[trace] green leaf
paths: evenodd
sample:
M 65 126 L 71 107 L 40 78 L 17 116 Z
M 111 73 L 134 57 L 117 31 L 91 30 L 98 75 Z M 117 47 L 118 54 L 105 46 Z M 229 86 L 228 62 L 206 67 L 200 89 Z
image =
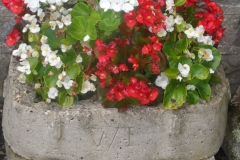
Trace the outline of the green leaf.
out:
M 74 101 L 74 97 L 67 96 L 65 99 L 65 100 L 62 107 L 67 108 L 73 105 Z
M 76 58 L 77 56 L 74 50 L 72 49 L 71 49 L 67 51 L 66 54 L 68 58 L 68 63 L 76 63 Z
M 175 0 L 175 6 L 180 6 L 186 3 L 186 0 Z
M 65 90 L 60 90 L 58 93 L 57 101 L 60 106 L 63 106 L 65 101 L 65 99 L 67 95 L 67 91 L 64 89 Z
M 32 73 L 28 74 L 30 75 L 25 74 L 26 78 L 26 80 L 28 83 L 32 82 L 34 78 L 34 74 Z
M 92 10 L 92 11 L 89 18 L 93 20 L 94 24 L 97 24 L 101 19 L 101 17 L 98 11 L 94 10 Z
M 47 29 L 51 28 L 49 24 L 49 21 L 51 20 L 47 20 L 43 22 L 41 26 L 41 32 L 43 32 Z
M 39 61 L 38 58 L 32 57 L 30 57 L 27 59 L 30 65 L 31 70 L 34 70 L 38 64 Z
M 66 75 L 70 77 L 71 79 L 75 79 L 80 73 L 81 69 L 80 71 L 80 66 L 76 63 L 72 63 L 68 65 L 65 70 L 66 71 Z
M 90 6 L 85 4 L 82 2 L 79 3 L 75 5 L 74 6 L 72 9 L 71 14 L 73 17 L 82 16 L 89 16 L 91 12 L 91 10 L 92 10 Z
M 82 91 L 82 87 L 85 80 L 85 76 L 84 72 L 82 72 L 78 75 L 80 76 L 77 76 L 76 81 L 78 85 L 77 92 L 78 93 L 80 93 Z
M 53 30 L 50 28 L 46 30 L 45 30 L 43 34 L 48 37 L 48 43 L 52 50 L 60 49 L 58 48 L 60 47 L 61 43 L 60 43 L 63 38 L 63 37 L 62 35 L 58 37 L 56 37 L 56 32 L 58 31 L 57 29 Z
M 208 83 L 211 84 L 218 84 L 220 82 L 220 78 L 212 74 L 210 79 Z
M 48 68 L 46 67 L 45 67 L 41 64 L 43 63 L 38 63 L 38 66 L 37 64 L 36 69 L 38 72 L 37 78 L 42 78 L 46 69 Z
M 211 94 L 211 89 L 209 84 L 207 83 L 202 82 L 200 81 L 196 86 L 197 89 L 202 99 L 207 100 L 210 98 L 212 93 Z
M 197 91 L 195 90 L 189 90 L 187 93 L 187 101 L 191 104 L 196 104 L 199 100 L 199 95 Z
M 112 19 L 106 18 L 102 20 L 99 22 L 99 27 L 101 30 L 108 31 L 113 31 L 117 29 L 120 24 L 120 19 L 118 18 Z
M 204 80 L 208 78 L 209 72 L 204 66 L 197 64 L 195 64 L 191 66 L 191 68 L 190 72 L 192 76 L 197 78 L 201 80 Z
M 164 44 L 162 50 L 163 48 L 163 52 L 172 58 L 176 57 L 177 56 L 177 52 L 176 54 L 174 47 L 175 49 L 175 42 L 170 40 L 168 42 L 167 40 Z
M 140 103 L 140 101 L 138 99 L 134 98 L 127 98 L 127 100 L 130 104 L 135 105 L 141 104 Z
M 181 39 L 176 42 L 175 51 L 176 53 L 180 53 L 187 49 L 188 45 L 186 36 L 185 38 Z
M 176 79 L 179 73 L 178 69 L 174 68 L 170 68 L 166 70 L 165 69 L 164 73 L 166 76 L 172 79 Z
M 58 76 L 60 73 L 58 69 L 54 67 L 51 67 L 51 66 L 47 68 L 44 73 L 44 78 L 45 84 L 48 88 L 53 87 L 57 86 L 56 85 L 57 79 L 58 81 Z
M 74 38 L 78 40 L 83 40 L 85 36 L 89 35 L 91 40 L 95 40 L 97 38 L 97 34 L 94 22 L 90 19 L 86 19 L 86 18 L 82 16 L 79 16 L 74 18 L 73 17 L 71 25 L 68 28 L 67 33 L 71 35 Z
M 186 101 L 187 92 L 186 87 L 184 84 L 180 84 L 176 85 L 174 83 L 172 84 L 167 86 L 167 87 L 164 94 L 163 107 L 166 109 L 176 109 L 181 107 Z
M 69 34 L 67 34 L 66 37 L 66 39 L 61 40 L 61 43 L 65 45 L 69 46 L 76 43 L 76 39 L 75 39 Z

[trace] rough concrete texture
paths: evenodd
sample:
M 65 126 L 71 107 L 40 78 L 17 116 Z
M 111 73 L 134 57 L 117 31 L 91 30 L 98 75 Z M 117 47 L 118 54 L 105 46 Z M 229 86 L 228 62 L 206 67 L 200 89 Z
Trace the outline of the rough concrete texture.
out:
M 232 103 L 230 107 L 229 106 L 228 119 L 226 131 L 226 134 L 223 142 L 222 147 L 227 156 L 228 156 L 229 160 L 239 160 L 240 158 L 240 86 L 232 99 Z
M 213 86 L 213 96 L 208 102 L 202 101 L 196 105 L 186 105 L 181 109 L 174 111 L 163 110 L 161 106 L 153 108 L 145 107 L 135 107 L 124 113 L 118 113 L 117 109 L 104 109 L 101 105 L 99 101 L 95 100 L 82 101 L 77 103 L 70 109 L 61 109 L 54 102 L 48 105 L 44 103 L 34 103 L 35 92 L 30 84 L 21 84 L 16 80 L 19 73 L 15 70 L 18 62 L 13 61 L 9 69 L 9 75 L 5 82 L 4 91 L 5 102 L 4 104 L 3 127 L 4 135 L 5 139 L 13 151 L 17 154 L 26 159 L 49 160 L 55 159 L 62 160 L 78 160 L 82 159 L 91 160 L 173 160 L 194 160 L 205 159 L 211 157 L 217 152 L 221 145 L 224 135 L 226 124 L 227 108 L 230 95 L 228 82 L 224 74 L 223 70 L 219 71 L 222 80 L 221 84 Z

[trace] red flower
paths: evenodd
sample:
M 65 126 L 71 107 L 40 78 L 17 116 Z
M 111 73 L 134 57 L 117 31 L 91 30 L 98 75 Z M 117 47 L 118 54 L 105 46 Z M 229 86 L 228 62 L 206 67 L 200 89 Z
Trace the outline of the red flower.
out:
M 16 44 L 20 38 L 20 32 L 16 29 L 14 29 L 7 37 L 6 43 L 8 46 L 12 46 L 16 45 Z
M 134 58 L 132 54 L 128 59 L 128 62 L 133 64 L 133 66 L 132 66 L 134 70 L 135 72 L 136 70 L 139 66 L 139 65 L 136 58 L 135 57 Z
M 128 71 L 129 70 L 127 66 L 125 65 L 127 64 L 120 64 L 118 68 L 119 68 L 120 71 Z
M 144 47 L 142 49 L 142 54 L 149 54 L 150 51 L 151 53 L 152 47 L 150 44 L 146 44 L 148 45 L 144 45 Z
M 13 2 L 11 6 L 11 8 L 12 12 L 16 14 L 20 14 L 24 9 L 22 5 L 22 3 L 18 2 Z
M 104 70 L 100 71 L 98 71 L 94 73 L 98 76 L 100 76 L 98 77 L 102 80 L 105 80 L 106 78 L 107 72 Z
M 154 101 L 158 96 L 159 92 L 158 94 L 158 89 L 157 88 L 153 88 L 149 95 L 149 97 L 150 101 Z

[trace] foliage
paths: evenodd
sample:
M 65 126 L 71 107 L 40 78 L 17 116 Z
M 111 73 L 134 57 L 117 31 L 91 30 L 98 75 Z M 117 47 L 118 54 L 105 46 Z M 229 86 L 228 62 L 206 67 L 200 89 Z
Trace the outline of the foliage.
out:
M 18 47 L 12 54 L 19 57 L 20 63 L 18 69 L 21 73 L 18 79 L 21 83 L 34 82 L 36 91 L 46 102 L 56 101 L 61 107 L 69 107 L 77 100 L 79 95 L 83 95 L 90 91 L 96 91 L 103 102 L 104 107 L 128 108 L 129 105 L 147 105 L 159 103 L 163 98 L 163 108 L 168 109 L 176 109 L 180 107 L 186 102 L 193 104 L 197 103 L 200 98 L 207 100 L 211 97 L 210 83 L 218 81 L 213 74 L 221 62 L 221 53 L 214 47 L 223 37 L 224 28 L 222 28 L 223 12 L 218 5 L 210 0 L 160 0 L 156 1 L 150 0 L 131 0 L 127 1 L 121 0 L 112 1 L 108 0 L 88 0 L 84 1 L 64 0 L 55 1 L 49 0 L 23 1 L 16 1 L 1 0 L 4 5 L 18 15 L 17 22 L 22 19 L 28 23 L 22 28 L 19 22 L 8 36 L 6 42 L 10 47 L 18 43 Z M 13 7 L 19 5 L 19 10 Z

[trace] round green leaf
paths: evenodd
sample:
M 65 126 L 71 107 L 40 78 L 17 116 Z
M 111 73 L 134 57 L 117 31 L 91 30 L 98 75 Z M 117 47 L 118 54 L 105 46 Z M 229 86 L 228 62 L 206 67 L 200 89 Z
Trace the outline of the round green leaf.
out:
M 65 70 L 66 71 L 66 75 L 70 77 L 71 79 L 75 79 L 80 73 L 81 69 L 80 71 L 80 66 L 76 63 L 72 63 L 68 65 Z
M 187 101 L 191 104 L 196 104 L 199 100 L 199 95 L 197 91 L 195 90 L 189 90 L 187 93 Z
M 175 6 L 180 6 L 186 3 L 186 0 L 175 0 Z
M 191 70 L 190 71 L 192 76 L 197 78 L 201 80 L 204 80 L 208 78 L 209 73 L 208 68 L 207 70 L 204 66 L 197 64 L 195 64 L 191 66 Z
M 164 73 L 166 76 L 172 79 L 176 79 L 179 73 L 179 70 L 175 68 L 170 68 L 166 70 L 165 69 Z
M 207 83 L 202 82 L 200 81 L 196 86 L 197 89 L 202 99 L 207 100 L 211 97 L 212 92 L 211 91 L 210 85 Z
M 85 36 L 89 36 L 91 40 L 95 40 L 97 38 L 97 34 L 94 22 L 92 21 L 94 20 L 88 19 L 86 21 L 86 18 L 82 16 L 79 16 L 74 18 L 73 17 L 71 25 L 68 27 L 67 32 L 69 34 L 74 38 L 78 40 L 83 40 Z
M 45 85 L 49 88 L 51 87 L 55 87 L 56 85 L 57 79 L 58 81 L 58 76 L 60 73 L 57 68 L 51 66 L 45 70 L 44 75 L 44 79 Z

